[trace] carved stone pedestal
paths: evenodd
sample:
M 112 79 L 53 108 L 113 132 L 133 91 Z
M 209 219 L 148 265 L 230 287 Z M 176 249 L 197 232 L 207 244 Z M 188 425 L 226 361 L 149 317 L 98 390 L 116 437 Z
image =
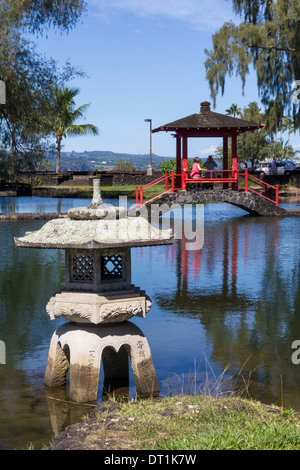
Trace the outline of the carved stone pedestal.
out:
M 140 329 L 135 325 L 127 321 L 119 324 L 95 325 L 89 325 L 73 323 L 65 323 L 54 332 L 51 342 L 44 382 L 48 387 L 58 387 L 66 383 L 68 371 L 70 369 L 70 379 L 69 394 L 70 400 L 80 403 L 97 400 L 101 360 L 102 359 L 105 376 L 111 378 L 125 378 L 129 376 L 129 358 L 130 360 L 138 396 L 145 397 L 159 396 L 159 386 L 148 343 Z
M 145 318 L 151 307 L 151 300 L 144 292 L 134 286 L 131 290 L 108 293 L 80 292 L 75 292 L 62 290 L 50 299 L 46 307 L 46 310 L 51 320 L 62 318 L 78 323 L 89 323 L 96 324 L 119 323 L 130 319 L 135 316 Z

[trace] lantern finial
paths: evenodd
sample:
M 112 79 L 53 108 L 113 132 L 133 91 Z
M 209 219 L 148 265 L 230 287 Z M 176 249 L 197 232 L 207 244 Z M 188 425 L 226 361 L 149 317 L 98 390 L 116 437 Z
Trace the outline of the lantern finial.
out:
M 91 209 L 96 209 L 98 206 L 103 204 L 100 188 L 100 179 L 98 178 L 94 178 L 93 181 L 93 198 L 91 204 L 87 207 Z

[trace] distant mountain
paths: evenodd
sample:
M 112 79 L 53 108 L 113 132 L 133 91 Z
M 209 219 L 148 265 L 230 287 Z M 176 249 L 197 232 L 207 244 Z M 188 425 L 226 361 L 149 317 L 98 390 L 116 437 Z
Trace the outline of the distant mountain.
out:
M 129 162 L 134 165 L 136 170 L 146 170 L 149 164 L 150 155 L 148 154 L 140 155 L 142 154 L 136 154 L 116 153 L 109 151 L 91 151 L 77 152 L 74 151 L 70 152 L 61 152 L 61 171 L 92 171 L 96 169 L 103 170 L 110 170 L 114 169 L 116 162 L 120 159 Z M 152 165 L 158 169 L 162 161 L 169 159 L 173 157 L 163 157 L 152 153 Z M 47 155 L 47 161 L 53 165 L 53 169 L 55 168 L 56 156 L 55 152 Z

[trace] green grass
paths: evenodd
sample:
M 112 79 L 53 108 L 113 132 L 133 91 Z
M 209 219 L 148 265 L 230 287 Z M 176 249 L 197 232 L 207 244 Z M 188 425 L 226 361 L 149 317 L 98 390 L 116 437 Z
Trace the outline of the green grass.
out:
M 93 187 L 88 185 L 84 186 L 77 185 L 71 186 L 65 186 L 61 185 L 59 186 L 39 186 L 35 189 L 49 188 L 54 189 L 59 189 L 61 197 L 72 197 L 87 198 L 92 197 L 93 193 Z M 124 196 L 135 199 L 136 195 L 136 185 L 127 185 L 125 186 L 101 186 L 101 194 L 103 198 L 116 198 L 120 196 Z M 144 201 L 151 198 L 162 193 L 165 189 L 164 185 L 156 185 L 144 191 Z
M 101 195 L 104 197 L 111 197 L 126 196 L 131 198 L 135 198 L 136 194 L 136 186 L 132 185 L 128 185 L 126 186 L 101 186 Z M 156 185 L 148 189 L 144 190 L 143 195 L 144 193 L 144 200 L 149 199 L 155 196 L 160 194 L 165 191 L 164 185 Z
M 105 406 L 103 412 L 99 411 L 97 420 L 102 423 L 104 427 L 97 427 L 97 431 L 88 436 L 86 444 L 95 449 L 100 439 L 105 437 L 107 443 L 111 442 L 112 448 L 116 450 L 284 450 L 300 450 L 300 417 L 292 410 L 283 411 L 275 406 L 264 405 L 259 402 L 238 398 L 216 398 L 201 396 L 178 396 L 159 400 L 141 400 L 120 404 L 110 419 Z

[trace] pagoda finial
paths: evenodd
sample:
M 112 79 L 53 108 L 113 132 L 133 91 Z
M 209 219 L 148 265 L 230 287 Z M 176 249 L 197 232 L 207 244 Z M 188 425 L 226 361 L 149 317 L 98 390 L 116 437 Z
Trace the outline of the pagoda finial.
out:
M 207 111 L 209 112 L 211 111 L 210 106 L 210 102 L 206 101 L 205 101 L 201 103 L 200 106 L 200 112 L 204 112 L 202 111 L 207 112 Z

